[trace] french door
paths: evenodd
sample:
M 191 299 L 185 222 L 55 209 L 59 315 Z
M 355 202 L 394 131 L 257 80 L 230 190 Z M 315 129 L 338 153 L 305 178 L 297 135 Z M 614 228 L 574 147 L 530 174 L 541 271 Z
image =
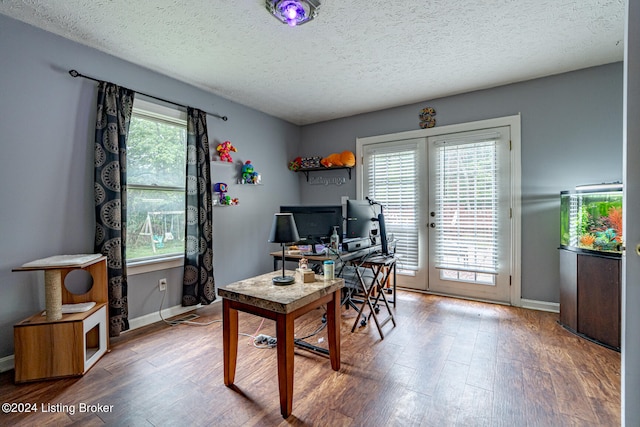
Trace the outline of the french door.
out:
M 371 197 L 384 205 L 387 234 L 391 231 L 398 243 L 398 286 L 473 299 L 479 299 L 520 305 L 520 116 L 511 116 L 475 122 L 356 139 L 357 158 L 362 160 L 358 167 L 357 198 Z
M 421 223 L 420 200 L 423 189 L 418 177 L 424 163 L 423 149 L 425 138 L 413 138 L 402 140 L 368 144 L 362 149 L 363 167 L 363 195 L 368 197 L 383 205 L 387 237 L 393 241 L 392 245 L 399 258 L 397 268 L 400 273 L 397 277 L 397 286 L 421 290 L 427 290 L 426 268 L 421 255 L 425 248 L 425 236 L 418 232 Z
M 429 195 L 428 220 L 429 262 L 428 287 L 430 291 L 465 297 L 510 303 L 511 218 L 510 169 L 510 128 L 506 126 L 475 131 L 427 137 Z

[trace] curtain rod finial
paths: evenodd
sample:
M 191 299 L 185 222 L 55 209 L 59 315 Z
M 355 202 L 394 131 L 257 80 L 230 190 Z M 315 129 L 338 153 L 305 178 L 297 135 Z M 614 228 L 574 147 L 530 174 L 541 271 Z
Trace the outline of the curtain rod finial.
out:
M 77 77 L 81 75 L 74 69 L 70 70 L 69 69 L 69 74 L 73 77 Z
M 229 120 L 228 119 L 228 117 L 226 116 L 222 116 L 222 120 L 225 121 Z

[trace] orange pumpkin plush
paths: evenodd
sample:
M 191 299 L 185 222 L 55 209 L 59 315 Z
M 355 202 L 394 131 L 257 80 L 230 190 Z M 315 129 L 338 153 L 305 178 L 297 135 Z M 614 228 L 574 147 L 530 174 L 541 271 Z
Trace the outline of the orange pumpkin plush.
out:
M 343 166 L 352 167 L 356 164 L 355 155 L 350 151 L 346 150 L 342 152 L 340 156 Z
M 343 166 L 342 160 L 341 159 L 341 155 L 337 153 L 333 153 L 328 156 L 324 158 L 321 160 L 321 164 L 326 167 L 336 167 Z

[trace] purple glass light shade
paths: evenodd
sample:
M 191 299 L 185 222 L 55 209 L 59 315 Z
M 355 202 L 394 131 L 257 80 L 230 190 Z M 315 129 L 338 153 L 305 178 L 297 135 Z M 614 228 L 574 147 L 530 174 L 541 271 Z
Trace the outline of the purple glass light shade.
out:
M 292 27 L 301 25 L 312 20 L 317 16 L 320 5 L 320 0 L 265 0 L 265 4 L 268 11 L 278 20 Z
M 278 8 L 280 9 L 280 13 L 285 17 L 289 26 L 296 26 L 298 22 L 304 20 L 305 16 L 305 11 L 302 5 L 298 1 L 292 0 L 286 0 L 278 3 Z

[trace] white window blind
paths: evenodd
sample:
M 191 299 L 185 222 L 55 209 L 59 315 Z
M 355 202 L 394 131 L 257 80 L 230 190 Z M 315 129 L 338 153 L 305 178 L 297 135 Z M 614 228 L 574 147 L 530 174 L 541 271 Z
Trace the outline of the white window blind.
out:
M 436 241 L 435 268 L 482 273 L 497 274 L 498 268 L 498 168 L 496 137 L 472 141 L 435 141 L 437 156 L 435 176 L 436 222 Z
M 387 236 L 396 239 L 396 253 L 400 255 L 403 270 L 418 270 L 418 204 L 417 143 L 398 144 L 393 142 L 386 144 L 374 144 L 363 147 L 364 183 L 364 196 L 368 196 L 383 205 Z

